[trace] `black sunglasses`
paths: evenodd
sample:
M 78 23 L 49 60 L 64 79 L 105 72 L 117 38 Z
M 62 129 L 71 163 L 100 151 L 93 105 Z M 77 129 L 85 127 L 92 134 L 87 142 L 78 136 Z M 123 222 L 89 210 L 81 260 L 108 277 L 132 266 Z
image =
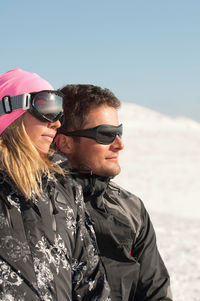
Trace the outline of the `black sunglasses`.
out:
M 93 139 L 98 143 L 106 145 L 110 144 L 115 140 L 116 136 L 122 137 L 123 129 L 123 127 L 121 123 L 119 126 L 115 126 L 106 124 L 105 125 L 103 124 L 95 127 L 81 130 L 73 131 L 67 131 L 61 127 L 59 130 L 59 133 L 69 136 L 84 137 Z
M 12 97 L 8 96 L 4 96 L 0 104 L 0 115 L 8 114 L 15 110 L 22 109 L 27 110 L 38 119 L 45 122 L 54 122 L 58 120 L 62 117 L 63 113 L 63 95 L 59 92 L 52 90 L 46 90 L 42 91 L 33 93 L 26 93 Z

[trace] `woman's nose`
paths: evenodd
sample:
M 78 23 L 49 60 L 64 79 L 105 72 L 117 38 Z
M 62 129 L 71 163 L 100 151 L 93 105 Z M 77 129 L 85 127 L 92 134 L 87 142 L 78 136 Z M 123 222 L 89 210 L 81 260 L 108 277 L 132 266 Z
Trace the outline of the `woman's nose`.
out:
M 56 129 L 60 127 L 61 126 L 61 122 L 58 120 L 54 122 L 49 122 L 49 127 L 52 128 L 56 128 Z

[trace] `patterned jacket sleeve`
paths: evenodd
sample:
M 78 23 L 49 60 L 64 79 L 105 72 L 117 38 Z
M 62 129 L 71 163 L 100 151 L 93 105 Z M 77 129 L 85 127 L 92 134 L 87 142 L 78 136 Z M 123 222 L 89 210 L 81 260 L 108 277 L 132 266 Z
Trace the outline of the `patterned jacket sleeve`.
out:
M 99 257 L 98 250 L 96 242 L 96 238 L 92 224 L 91 224 L 89 216 L 86 211 L 85 206 L 83 199 L 82 189 L 80 185 L 73 181 L 71 177 L 66 177 L 64 181 L 60 181 L 66 190 L 70 186 L 73 188 L 76 206 L 77 206 L 77 217 L 75 241 L 75 245 L 72 256 L 72 262 L 71 266 L 72 272 L 72 300 L 75 301 L 83 300 L 86 301 L 94 300 L 105 301 L 111 301 L 110 296 L 110 288 L 106 279 L 105 272 Z

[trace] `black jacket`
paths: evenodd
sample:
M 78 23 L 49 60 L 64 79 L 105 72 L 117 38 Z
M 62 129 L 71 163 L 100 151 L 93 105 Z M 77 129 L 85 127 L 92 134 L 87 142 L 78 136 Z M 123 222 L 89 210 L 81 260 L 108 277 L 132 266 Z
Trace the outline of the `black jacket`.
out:
M 109 288 L 105 278 L 99 258 L 96 246 L 96 240 L 93 229 L 84 208 L 81 189 L 69 176 L 62 182 L 63 186 L 57 181 L 50 181 L 47 183 L 44 178 L 44 191 L 41 198 L 34 198 L 28 201 L 23 198 L 7 181 L 0 177 L 0 300 L 31 301 L 41 300 L 45 301 L 96 300 L 109 301 Z
M 156 238 L 154 230 L 148 214 L 141 200 L 134 195 L 118 186 L 107 178 L 100 177 L 93 175 L 89 175 L 74 173 L 72 177 L 82 186 L 86 207 L 92 219 L 97 238 L 100 255 L 104 265 L 111 290 L 111 298 L 115 301 L 157 301 L 172 300 L 169 275 L 157 249 Z

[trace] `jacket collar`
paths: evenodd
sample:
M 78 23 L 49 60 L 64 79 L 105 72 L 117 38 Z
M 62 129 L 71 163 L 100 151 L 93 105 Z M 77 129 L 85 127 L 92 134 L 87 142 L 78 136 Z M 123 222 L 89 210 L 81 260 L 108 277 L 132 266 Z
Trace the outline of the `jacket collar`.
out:
M 84 197 L 88 197 L 93 196 L 97 197 L 103 195 L 112 177 L 104 177 L 93 174 L 90 168 L 86 166 L 83 167 L 83 169 L 72 169 L 68 160 L 67 156 L 62 153 L 58 151 L 54 153 L 53 157 L 53 161 L 57 164 L 61 166 L 62 168 L 67 169 L 69 170 L 71 175 L 76 181 L 76 182 L 82 186 Z
M 109 183 L 111 178 L 109 177 L 104 177 L 93 174 L 92 175 L 87 173 L 82 173 L 78 170 L 72 170 L 71 173 L 73 177 L 82 187 L 84 196 L 94 196 L 98 197 L 104 193 Z

